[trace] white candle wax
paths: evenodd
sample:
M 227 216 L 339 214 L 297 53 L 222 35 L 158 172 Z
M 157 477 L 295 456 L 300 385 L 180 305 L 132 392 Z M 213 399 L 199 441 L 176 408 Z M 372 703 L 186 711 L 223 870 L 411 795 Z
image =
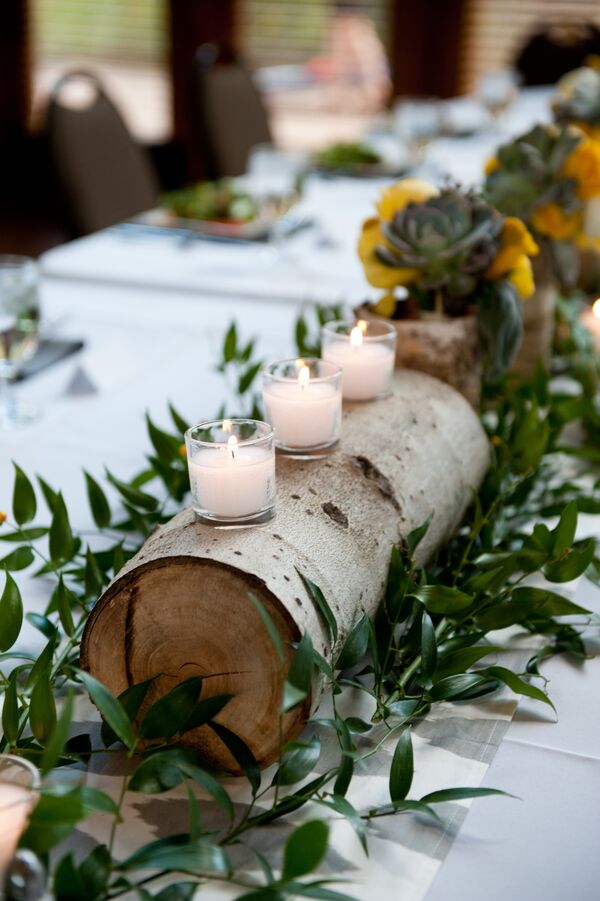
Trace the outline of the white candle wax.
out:
M 32 794 L 30 790 L 20 785 L 0 782 L 0 885 L 3 885 L 9 867 L 13 859 L 18 842 L 26 827 L 32 803 Z
M 197 450 L 193 459 L 188 460 L 189 475 L 194 507 L 218 517 L 234 519 L 253 515 L 271 507 L 275 497 L 275 471 L 274 454 L 270 448 L 238 445 L 233 452 L 229 447 L 202 448 Z
M 342 394 L 346 400 L 368 400 L 389 392 L 395 360 L 394 349 L 382 343 L 365 341 L 358 345 L 353 345 L 349 341 L 335 340 L 330 343 L 324 343 L 322 357 L 326 361 L 339 365 L 342 369 Z
M 304 384 L 291 380 L 270 383 L 263 392 L 266 417 L 274 429 L 276 442 L 283 447 L 294 449 L 313 448 L 328 444 L 337 439 L 341 420 L 341 395 L 334 384 L 313 381 Z

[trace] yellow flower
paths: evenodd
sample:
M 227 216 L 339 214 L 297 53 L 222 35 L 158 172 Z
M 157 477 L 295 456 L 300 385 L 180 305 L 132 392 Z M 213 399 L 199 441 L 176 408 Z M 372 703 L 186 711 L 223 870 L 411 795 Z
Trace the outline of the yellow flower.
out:
M 484 170 L 485 174 L 488 175 L 495 171 L 499 168 L 499 161 L 497 157 L 493 156 L 488 159 L 485 165 Z
M 180 444 L 178 450 L 179 454 L 181 458 L 185 459 L 186 457 L 186 449 L 185 444 Z
M 358 253 L 363 265 L 366 277 L 370 284 L 376 287 L 390 290 L 396 286 L 408 284 L 416 279 L 419 272 L 415 269 L 390 267 L 380 262 L 375 253 L 376 246 L 383 246 L 393 249 L 384 237 L 379 219 L 374 217 L 364 221 L 358 245 Z
M 563 165 L 562 173 L 565 178 L 574 178 L 577 184 L 576 193 L 580 198 L 586 199 L 600 193 L 600 143 L 589 139 L 583 139 L 566 159 Z
M 523 256 L 527 257 L 539 253 L 539 248 L 532 236 L 522 221 L 515 217 L 507 217 L 504 221 L 501 236 L 501 246 L 497 255 L 486 272 L 486 277 L 492 279 L 500 278 L 515 268 Z
M 0 512 L 0 525 L 4 523 L 7 519 L 7 514 L 1 511 Z
M 378 315 L 388 318 L 392 317 L 396 308 L 396 301 L 392 292 L 387 292 L 373 307 L 373 311 Z
M 518 258 L 515 266 L 508 275 L 507 279 L 516 289 L 521 299 L 525 300 L 532 296 L 535 290 L 535 283 L 533 273 L 533 269 L 530 258 L 524 254 Z
M 426 182 L 416 178 L 404 178 L 392 185 L 381 193 L 377 208 L 380 218 L 385 221 L 389 221 L 398 212 L 411 202 L 423 202 L 439 194 L 438 189 Z
M 535 210 L 531 217 L 531 224 L 535 230 L 541 234 L 560 240 L 574 237 L 581 229 L 582 214 L 578 212 L 567 214 L 555 203 L 551 202 L 542 205 Z
M 588 137 L 593 141 L 597 142 L 600 141 L 600 126 L 591 124 L 582 120 L 578 120 L 571 123 L 581 130 Z

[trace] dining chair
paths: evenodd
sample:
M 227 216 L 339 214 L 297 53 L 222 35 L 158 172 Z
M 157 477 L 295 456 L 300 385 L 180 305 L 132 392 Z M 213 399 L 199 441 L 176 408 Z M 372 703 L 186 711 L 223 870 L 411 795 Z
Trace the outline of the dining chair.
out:
M 80 235 L 99 230 L 155 206 L 159 192 L 158 181 L 146 153 L 133 139 L 120 115 L 95 74 L 91 72 L 77 70 L 64 74 L 53 88 L 47 108 L 46 133 L 50 155 L 59 187 L 64 197 L 71 226 Z
M 272 144 L 272 137 L 268 117 L 261 94 L 254 82 L 251 73 L 232 55 L 213 44 L 203 44 L 196 53 L 194 80 L 194 102 L 199 134 L 208 158 L 209 174 L 213 177 L 238 176 L 245 173 L 250 149 L 259 144 Z

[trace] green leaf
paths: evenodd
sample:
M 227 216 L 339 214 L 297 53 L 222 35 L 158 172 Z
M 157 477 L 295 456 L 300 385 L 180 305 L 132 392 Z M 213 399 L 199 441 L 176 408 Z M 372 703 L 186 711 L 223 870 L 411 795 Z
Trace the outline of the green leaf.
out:
M 438 658 L 438 663 L 435 672 L 436 680 L 439 681 L 445 677 L 465 672 L 481 659 L 490 654 L 500 649 L 496 646 L 490 645 L 485 646 L 469 647 L 461 649 Z
M 282 881 L 288 881 L 313 871 L 319 866 L 327 850 L 329 830 L 327 824 L 317 819 L 305 823 L 295 829 L 289 837 L 285 845 L 282 875 Z
M 318 736 L 314 735 L 308 742 L 294 742 L 287 745 L 279 767 L 273 779 L 273 784 L 290 785 L 298 782 L 306 777 L 314 768 L 319 760 L 321 749 L 321 744 Z
M 221 724 L 215 722 L 211 722 L 207 724 L 217 735 L 226 746 L 244 773 L 250 784 L 255 795 L 260 787 L 261 781 L 261 777 L 260 768 L 253 753 L 241 738 L 226 727 Z
M 198 889 L 198 882 L 181 882 L 170 885 L 163 889 L 154 897 L 155 901 L 192 901 Z
M 109 526 L 111 521 L 111 512 L 109 503 L 103 490 L 97 481 L 88 472 L 84 470 L 88 501 L 95 524 L 99 529 L 103 529 Z
M 493 678 L 498 679 L 510 688 L 514 693 L 532 698 L 540 701 L 555 709 L 554 705 L 548 696 L 540 689 L 523 680 L 516 674 L 507 668 L 499 666 L 491 666 L 479 672 Z
M 237 347 L 237 330 L 235 321 L 232 321 L 225 335 L 223 347 L 223 359 L 225 363 L 229 363 L 236 357 Z
M 53 630 L 47 643 L 38 657 L 30 671 L 26 683 L 26 689 L 31 690 L 40 677 L 45 674 L 49 674 L 58 637 L 56 629 Z
M 429 691 L 431 698 L 435 701 L 458 699 L 467 690 L 477 687 L 485 681 L 485 678 L 477 674 L 464 673 L 446 677 L 436 682 Z
M 369 620 L 366 614 L 364 613 L 352 628 L 348 635 L 336 660 L 335 667 L 340 670 L 348 669 L 358 664 L 364 657 L 367 651 L 369 639 Z
M 191 778 L 221 806 L 231 819 L 234 813 L 232 802 L 224 787 L 198 764 L 198 754 L 190 749 L 170 748 L 152 754 L 141 763 L 132 776 L 128 785 L 128 790 L 149 793 L 159 793 L 167 791 L 179 785 L 187 778 Z
M 559 560 L 547 563 L 543 570 L 543 574 L 547 580 L 554 583 L 571 581 L 583 574 L 592 561 L 595 553 L 595 543 L 594 539 L 589 539 L 578 547 L 573 547 L 566 556 Z
M 552 551 L 553 557 L 562 556 L 571 546 L 574 540 L 577 526 L 578 511 L 577 502 L 574 500 L 567 504 L 562 513 L 559 522 L 552 533 L 554 540 Z
M 13 491 L 12 504 L 13 516 L 18 525 L 20 526 L 33 520 L 36 514 L 37 508 L 37 502 L 34 489 L 29 479 L 20 467 L 13 460 L 13 466 L 15 470 L 15 479 Z
M 33 541 L 46 535 L 49 530 L 43 527 L 32 527 L 32 528 L 16 530 L 7 534 L 0 535 L 0 541 L 4 542 L 19 543 L 25 541 Z
M 307 697 L 311 689 L 313 666 L 313 646 L 309 635 L 306 631 L 299 642 L 292 658 L 289 670 L 284 685 L 282 704 L 280 712 L 284 713 L 296 706 Z
M 414 770 L 412 740 L 410 726 L 401 731 L 397 742 L 392 761 L 389 778 L 389 791 L 392 802 L 405 800 L 412 783 Z
M 84 882 L 86 889 L 86 901 L 100 900 L 107 897 L 107 885 L 111 870 L 111 855 L 106 845 L 101 844 L 96 846 L 82 862 L 79 868 L 79 873 Z
M 213 720 L 234 696 L 233 694 L 223 694 L 200 700 L 196 705 L 190 717 L 185 722 L 181 730 L 182 734 L 190 730 L 204 725 Z
M 86 596 L 96 598 L 102 590 L 104 582 L 103 575 L 95 556 L 89 547 L 86 547 L 84 580 Z
M 14 669 L 10 674 L 4 696 L 2 715 L 2 729 L 4 738 L 7 740 L 10 746 L 14 745 L 18 738 L 19 732 L 19 716 L 17 690 L 17 682 L 18 670 Z
M 59 716 L 53 729 L 47 744 L 41 761 L 40 768 L 42 775 L 48 773 L 56 764 L 59 759 L 68 740 L 73 711 L 73 701 L 74 693 L 72 687 L 68 692 L 63 705 Z
M 268 612 L 265 607 L 255 594 L 248 592 L 248 596 L 255 607 L 270 637 L 279 659 L 282 664 L 285 660 L 285 655 L 281 638 Z
M 128 715 L 122 704 L 108 690 L 104 685 L 88 673 L 80 670 L 78 675 L 102 716 L 117 736 L 130 751 L 136 746 L 136 738 Z
M 421 803 L 432 804 L 446 802 L 451 802 L 461 800 L 495 795 L 507 797 L 516 797 L 503 791 L 494 789 L 469 787 L 460 787 L 435 791 L 425 795 L 420 799 Z
M 30 546 L 24 545 L 15 549 L 0 560 L 0 570 L 4 569 L 8 571 L 20 571 L 30 566 L 34 559 L 34 553 Z
M 58 584 L 51 597 L 49 607 L 58 611 L 59 616 L 62 627 L 67 636 L 73 636 L 75 629 L 71 611 L 72 605 L 78 603 L 76 596 L 64 585 L 62 574 L 60 575 Z
M 107 478 L 125 500 L 133 507 L 151 512 L 155 511 L 158 505 L 158 500 L 154 497 L 129 484 L 123 482 L 113 475 L 107 470 L 106 472 Z
M 58 494 L 43 478 L 38 475 L 36 477 L 47 505 L 51 513 L 53 513 L 56 505 Z
M 474 598 L 470 595 L 463 592 L 456 588 L 442 585 L 427 585 L 421 587 L 413 593 L 416 598 L 422 602 L 427 610 L 431 613 L 452 616 L 453 614 L 460 613 L 469 607 L 473 602 Z
M 53 894 L 57 901 L 88 901 L 93 901 L 94 896 L 89 893 L 88 888 L 73 859 L 73 855 L 69 853 L 60 860 L 55 869 L 53 877 Z
M 229 865 L 225 852 L 219 847 L 205 840 L 201 840 L 184 844 L 167 843 L 160 840 L 142 847 L 120 864 L 120 869 L 127 870 L 149 869 L 164 870 L 172 870 L 200 875 L 205 872 L 224 873 L 229 872 Z
M 338 796 L 334 794 L 322 799 L 315 798 L 315 801 L 342 815 L 355 832 L 367 856 L 368 856 L 367 833 L 365 822 L 350 802 L 344 797 Z
M 533 613 L 546 616 L 583 615 L 588 615 L 590 611 L 556 593 L 549 590 L 527 586 L 514 589 L 512 598 L 519 602 L 524 602 L 529 606 L 534 604 Z
M 436 668 L 437 662 L 437 643 L 434 626 L 428 614 L 424 612 L 421 623 L 421 676 L 422 680 L 428 680 L 432 675 Z
M 37 680 L 31 694 L 29 710 L 29 722 L 32 734 L 39 743 L 44 745 L 55 728 L 56 722 L 56 709 L 48 672 L 44 671 Z
M 179 449 L 181 445 L 180 438 L 169 434 L 159 428 L 153 423 L 148 414 L 146 414 L 146 423 L 149 437 L 158 457 L 161 462 L 169 463 L 180 458 Z
M 7 651 L 14 645 L 19 636 L 23 619 L 23 606 L 20 592 L 12 576 L 7 571 L 4 588 L 0 601 L 0 651 Z
M 338 796 L 344 797 L 350 785 L 354 771 L 354 761 L 350 754 L 344 752 L 354 752 L 355 749 L 347 722 L 336 713 L 335 720 L 335 725 L 341 752 L 341 757 L 333 789 L 333 793 Z
M 61 492 L 59 492 L 56 496 L 52 520 L 49 532 L 49 551 L 50 557 L 53 562 L 60 560 L 66 560 L 71 558 L 75 547 L 75 543 L 70 524 L 67 509 Z
M 320 588 L 300 571 L 296 568 L 298 573 L 304 584 L 310 597 L 314 603 L 320 615 L 328 629 L 329 637 L 332 643 L 337 642 L 338 632 L 337 621 Z
M 169 740 L 178 732 L 182 731 L 186 723 L 190 718 L 198 702 L 202 686 L 202 678 L 197 676 L 186 680 L 175 687 L 156 701 L 145 714 L 140 726 L 140 736 L 145 739 L 153 739 L 158 738 Z
M 406 544 L 411 555 L 413 554 L 428 531 L 430 524 L 430 518 L 427 518 L 422 524 L 409 533 L 405 540 Z
M 190 427 L 190 425 L 177 411 L 172 403 L 168 403 L 168 407 L 173 423 L 178 431 L 182 436 Z
M 238 393 L 240 396 L 246 393 L 246 392 L 250 387 L 261 370 L 263 365 L 261 360 L 259 362 L 249 365 L 241 374 L 238 381 Z

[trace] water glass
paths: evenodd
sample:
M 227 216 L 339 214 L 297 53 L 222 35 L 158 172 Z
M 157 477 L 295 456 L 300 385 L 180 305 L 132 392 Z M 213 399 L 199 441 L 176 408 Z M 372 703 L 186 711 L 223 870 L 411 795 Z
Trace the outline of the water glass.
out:
M 39 273 L 37 263 L 28 257 L 12 255 L 0 255 L 0 429 L 11 429 L 35 420 L 39 416 L 37 408 L 17 401 L 14 396 L 12 384 L 18 372 L 19 365 L 29 359 L 37 351 L 40 316 L 38 293 Z

